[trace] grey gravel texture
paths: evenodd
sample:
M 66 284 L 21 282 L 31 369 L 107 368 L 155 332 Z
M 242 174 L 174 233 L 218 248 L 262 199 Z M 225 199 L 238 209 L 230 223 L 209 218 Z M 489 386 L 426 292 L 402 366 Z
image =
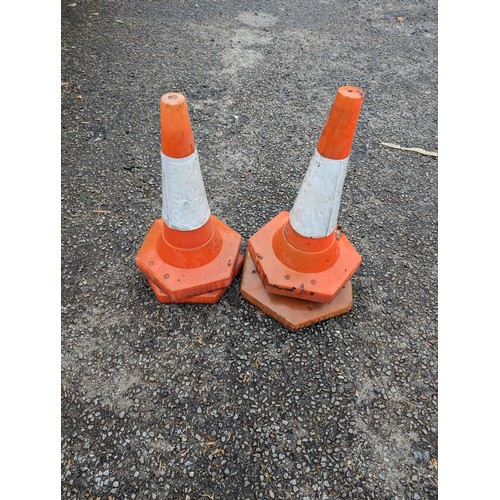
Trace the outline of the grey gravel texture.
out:
M 382 141 L 437 151 L 437 1 L 317 1 L 313 2 L 215 1 L 78 1 L 62 3 L 62 317 L 62 456 L 61 497 L 76 499 L 178 499 L 328 498 L 437 499 L 437 158 L 384 147 Z M 366 91 L 344 187 L 339 223 L 364 260 L 354 277 L 355 301 L 350 313 L 291 333 L 242 298 L 238 276 L 217 305 L 160 305 L 133 261 L 148 229 L 161 212 L 161 177 L 159 131 L 159 98 L 167 90 L 186 93 L 211 212 L 243 235 L 243 252 L 249 237 L 279 212 L 291 208 L 339 85 L 354 84 Z

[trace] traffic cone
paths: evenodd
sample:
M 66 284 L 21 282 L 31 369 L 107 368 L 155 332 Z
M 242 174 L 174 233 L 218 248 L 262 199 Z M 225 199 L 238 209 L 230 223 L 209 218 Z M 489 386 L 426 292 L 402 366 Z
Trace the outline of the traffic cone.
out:
M 360 88 L 344 86 L 339 88 L 327 120 L 291 211 L 280 213 L 253 235 L 248 242 L 248 253 L 251 258 L 246 258 L 242 273 L 241 291 L 243 296 L 290 329 L 297 329 L 309 324 L 346 312 L 352 307 L 352 288 L 350 280 L 361 263 L 361 257 L 337 225 L 341 196 L 354 135 L 365 93 Z M 260 279 L 260 284 L 256 280 L 256 273 Z M 283 297 L 280 301 L 275 296 Z
M 162 96 L 160 101 L 162 178 L 162 217 L 154 221 L 136 256 L 136 264 L 145 275 L 153 291 L 160 302 L 216 303 L 240 270 L 242 257 L 240 253 L 242 236 L 211 214 L 205 190 L 185 97 L 179 93 L 170 92 Z

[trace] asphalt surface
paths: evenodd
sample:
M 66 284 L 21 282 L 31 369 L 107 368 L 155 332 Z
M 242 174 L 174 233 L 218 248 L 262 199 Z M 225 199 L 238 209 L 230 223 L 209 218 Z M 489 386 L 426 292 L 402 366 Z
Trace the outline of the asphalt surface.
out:
M 315 2 L 213 1 L 69 1 L 62 3 L 62 206 L 62 423 L 61 497 L 76 499 L 154 499 L 333 498 L 416 499 L 437 498 L 437 158 L 387 147 L 382 141 L 437 152 L 437 2 L 319 1 Z M 364 260 L 354 279 L 354 307 L 348 314 L 291 333 L 242 298 L 237 277 L 217 305 L 160 305 L 133 261 L 148 229 L 161 212 L 161 174 L 159 132 L 159 98 L 169 90 L 186 94 L 209 203 L 213 214 L 242 234 L 244 252 L 248 238 L 279 212 L 291 208 L 339 85 L 359 85 L 366 93 L 353 146 L 338 221 Z

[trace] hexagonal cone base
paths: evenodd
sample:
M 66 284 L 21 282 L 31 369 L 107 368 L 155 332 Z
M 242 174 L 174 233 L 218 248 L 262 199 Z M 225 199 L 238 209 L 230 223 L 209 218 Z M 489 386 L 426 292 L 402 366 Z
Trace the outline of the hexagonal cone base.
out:
M 160 303 L 187 303 L 210 304 L 214 304 L 218 302 L 228 287 L 223 288 L 183 299 L 177 300 L 173 299 L 167 294 L 148 279 L 148 282 L 156 297 Z M 243 255 L 239 254 L 237 260 L 233 273 L 232 278 L 233 279 L 237 276 L 241 269 L 244 261 Z
M 301 272 L 290 268 L 279 259 L 275 252 L 273 245 L 273 239 L 278 231 L 282 231 L 289 218 L 289 212 L 280 212 L 249 239 L 247 247 L 266 290 L 273 295 L 279 295 L 322 303 L 329 303 L 350 279 L 361 264 L 361 257 L 343 233 L 337 242 L 339 254 L 334 264 L 326 270 L 313 272 Z M 302 258 L 307 259 L 307 255 L 304 251 Z
M 143 242 L 136 256 L 136 264 L 149 280 L 174 300 L 182 302 L 187 298 L 227 287 L 231 284 L 234 265 L 240 253 L 241 235 L 217 218 L 211 214 L 211 219 L 215 230 L 219 233 L 222 243 L 222 247 L 218 255 L 208 263 L 195 267 L 177 267 L 166 262 L 162 257 L 159 248 L 163 239 L 162 232 L 164 223 L 161 218 L 154 221 Z
M 241 292 L 244 298 L 290 330 L 294 331 L 314 323 L 348 312 L 352 307 L 353 301 L 351 280 L 346 284 L 330 303 L 320 303 L 294 298 L 271 294 L 267 292 L 262 282 L 251 257 L 247 251 L 242 273 Z

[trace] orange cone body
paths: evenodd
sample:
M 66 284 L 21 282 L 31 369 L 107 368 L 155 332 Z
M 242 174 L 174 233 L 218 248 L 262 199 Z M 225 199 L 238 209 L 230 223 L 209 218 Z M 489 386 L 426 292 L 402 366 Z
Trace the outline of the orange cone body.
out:
M 344 301 L 349 294 L 352 303 L 352 288 L 346 286 L 361 262 L 361 257 L 344 234 L 338 230 L 337 220 L 344 181 L 355 131 L 365 92 L 355 87 L 346 86 L 339 89 L 291 212 L 281 212 L 248 240 L 248 251 L 265 290 L 271 298 L 266 302 L 269 307 L 272 296 L 276 295 L 326 304 L 330 303 L 342 291 Z M 242 294 L 248 297 L 251 293 L 246 284 L 247 280 L 242 280 Z M 311 317 L 309 323 L 321 320 L 319 315 L 316 320 Z M 243 276 L 248 274 L 244 267 Z
M 162 218 L 155 220 L 136 256 L 136 264 L 146 276 L 158 299 L 163 302 L 203 302 L 204 296 L 197 300 L 192 297 L 229 287 L 235 273 L 235 267 L 240 255 L 241 235 L 211 214 L 205 191 L 185 97 L 178 93 L 166 93 L 160 100 L 162 173 Z

